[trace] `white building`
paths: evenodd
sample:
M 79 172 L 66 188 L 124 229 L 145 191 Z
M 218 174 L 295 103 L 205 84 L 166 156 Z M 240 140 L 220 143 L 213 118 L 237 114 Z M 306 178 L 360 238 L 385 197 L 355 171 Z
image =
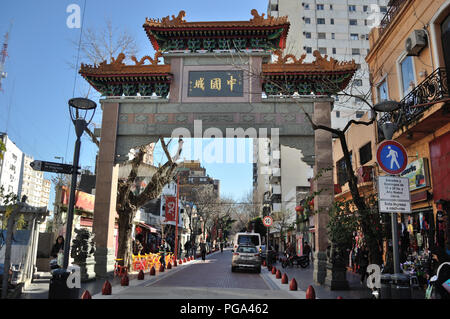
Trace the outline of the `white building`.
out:
M 18 194 L 20 189 L 20 180 L 22 163 L 23 153 L 16 145 L 15 143 L 11 141 L 6 133 L 0 133 L 0 138 L 5 146 L 7 151 L 3 155 L 3 159 L 0 159 L 0 186 L 3 186 L 5 194 L 11 193 Z
M 327 55 L 341 61 L 348 61 L 354 59 L 360 66 L 351 84 L 351 88 L 345 90 L 356 96 L 360 96 L 370 101 L 370 87 L 368 67 L 365 58 L 369 50 L 368 34 L 371 28 L 378 24 L 387 9 L 388 0 L 269 0 L 268 7 L 268 15 L 276 17 L 287 16 L 290 24 L 285 54 L 293 54 L 299 57 L 303 54 L 307 54 L 305 62 L 310 62 L 314 60 L 312 53 L 317 49 L 322 56 Z M 368 108 L 366 104 L 357 98 L 351 98 L 344 96 L 337 96 L 332 116 L 332 127 L 341 129 L 347 124 L 348 120 L 361 118 Z
M 24 154 L 23 159 L 21 179 L 21 189 L 19 194 L 19 198 L 25 195 L 27 196 L 27 203 L 32 206 L 39 207 L 47 207 L 49 202 L 51 183 L 51 181 L 44 179 L 44 173 L 41 171 L 36 171 L 31 168 L 30 163 L 34 161 L 33 157 Z

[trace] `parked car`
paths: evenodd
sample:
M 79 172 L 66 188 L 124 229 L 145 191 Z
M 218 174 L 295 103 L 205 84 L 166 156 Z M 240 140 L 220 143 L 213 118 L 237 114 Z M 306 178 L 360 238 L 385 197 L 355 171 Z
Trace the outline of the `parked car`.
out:
M 255 245 L 239 245 L 234 253 L 233 251 L 232 260 L 231 270 L 233 273 L 237 269 L 249 269 L 254 270 L 258 273 L 262 272 L 261 271 L 261 260 L 260 255 Z

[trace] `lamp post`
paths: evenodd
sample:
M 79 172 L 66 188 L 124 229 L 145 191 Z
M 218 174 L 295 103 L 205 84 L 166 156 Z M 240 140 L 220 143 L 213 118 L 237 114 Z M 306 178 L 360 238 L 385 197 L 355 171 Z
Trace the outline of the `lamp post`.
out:
M 81 137 L 84 131 L 92 120 L 95 113 L 96 103 L 86 98 L 74 98 L 69 100 L 69 112 L 72 121 L 75 127 L 76 137 L 75 147 L 73 161 L 73 165 L 71 185 L 68 208 L 66 231 L 66 239 L 64 247 L 64 254 L 63 269 L 68 269 L 69 259 L 73 220 L 73 216 L 75 201 L 75 194 L 78 171 L 79 160 L 81 144 Z M 90 112 L 93 112 L 88 121 L 86 121 Z

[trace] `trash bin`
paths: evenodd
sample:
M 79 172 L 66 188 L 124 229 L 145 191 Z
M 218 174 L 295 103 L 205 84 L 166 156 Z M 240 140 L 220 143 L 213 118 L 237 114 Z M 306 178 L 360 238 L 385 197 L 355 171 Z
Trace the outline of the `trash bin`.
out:
M 394 299 L 411 299 L 411 292 L 410 281 L 409 276 L 402 274 L 393 274 L 391 277 L 391 298 Z
M 71 273 L 64 269 L 57 269 L 51 272 L 53 277 L 50 279 L 49 292 L 48 299 L 78 299 L 79 295 L 80 288 L 69 288 L 67 284 L 67 279 Z
M 383 299 L 391 299 L 391 274 L 382 274 L 380 280 L 381 285 L 380 294 L 380 298 Z

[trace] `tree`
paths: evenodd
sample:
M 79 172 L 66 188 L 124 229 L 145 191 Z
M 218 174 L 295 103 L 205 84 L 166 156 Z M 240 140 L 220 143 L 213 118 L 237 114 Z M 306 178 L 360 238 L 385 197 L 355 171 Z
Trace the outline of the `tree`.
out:
M 119 216 L 118 224 L 119 228 L 118 240 L 119 244 L 118 248 L 117 257 L 123 259 L 124 264 L 128 264 L 130 255 L 132 222 L 135 217 L 137 211 L 147 202 L 160 196 L 162 190 L 165 185 L 172 181 L 175 174 L 175 170 L 177 166 L 176 162 L 181 154 L 183 142 L 180 138 L 178 149 L 176 154 L 173 158 L 169 153 L 166 143 L 161 136 L 159 140 L 167 158 L 167 162 L 160 166 L 156 172 L 154 173 L 146 187 L 140 193 L 135 194 L 132 187 L 136 184 L 138 168 L 142 164 L 145 153 L 146 146 L 141 146 L 135 154 L 135 157 L 130 161 L 131 169 L 127 179 L 123 180 L 119 180 L 117 194 L 117 212 Z
M 284 210 L 276 212 L 272 212 L 273 223 L 272 228 L 275 230 L 280 233 L 280 238 L 282 238 L 283 242 L 283 246 L 286 247 L 285 235 L 286 233 L 287 232 L 295 229 L 296 221 L 295 219 L 292 219 L 292 213 L 288 211 Z
M 200 218 L 202 225 L 202 236 L 204 240 L 209 230 L 211 229 L 212 225 L 213 218 L 217 209 L 218 198 L 216 193 L 210 188 L 204 187 L 195 190 L 193 194 L 193 200 L 196 206 L 197 210 L 197 214 Z

